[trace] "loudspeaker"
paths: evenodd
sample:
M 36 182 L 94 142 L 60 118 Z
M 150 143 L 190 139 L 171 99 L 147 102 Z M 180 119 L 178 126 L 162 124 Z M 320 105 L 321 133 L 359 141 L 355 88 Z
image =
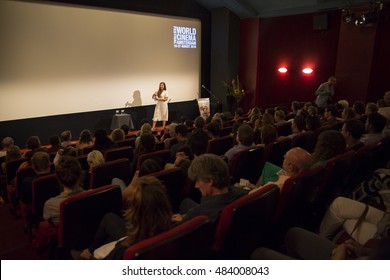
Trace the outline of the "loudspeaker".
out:
M 328 28 L 328 14 L 326 13 L 321 14 L 313 15 L 313 30 L 324 30 Z

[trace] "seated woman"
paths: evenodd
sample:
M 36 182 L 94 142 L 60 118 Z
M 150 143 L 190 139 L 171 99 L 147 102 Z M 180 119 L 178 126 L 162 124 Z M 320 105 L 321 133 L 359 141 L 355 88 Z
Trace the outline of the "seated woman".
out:
M 93 258 L 102 259 L 122 259 L 125 251 L 129 246 L 160 233 L 170 229 L 172 225 L 171 218 L 171 206 L 164 187 L 160 181 L 156 178 L 151 176 L 146 176 L 140 178 L 130 185 L 131 191 L 127 201 L 128 208 L 125 211 L 123 218 L 111 213 L 106 214 L 103 218 L 95 234 L 92 244 L 78 255 L 76 252 L 72 252 L 73 258 L 89 259 Z M 104 245 L 102 248 L 98 248 Z
M 94 143 L 92 136 L 92 133 L 87 129 L 83 129 L 80 133 L 79 137 L 79 141 L 76 145 L 76 149 L 77 149 L 79 155 L 82 154 L 82 151 L 84 148 L 92 146 Z
M 342 134 L 338 131 L 332 130 L 324 130 L 319 136 L 316 143 L 313 154 L 312 153 L 313 159 L 313 166 L 321 165 L 325 165 L 328 160 L 332 158 L 345 152 L 346 150 L 346 141 Z

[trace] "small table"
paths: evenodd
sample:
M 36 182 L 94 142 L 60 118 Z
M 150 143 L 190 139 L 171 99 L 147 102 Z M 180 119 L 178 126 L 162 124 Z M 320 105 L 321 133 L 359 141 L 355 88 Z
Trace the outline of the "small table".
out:
M 115 114 L 112 119 L 111 126 L 111 130 L 113 130 L 117 128 L 119 128 L 123 125 L 128 125 L 130 129 L 134 129 L 134 126 L 130 114 L 126 114 L 124 113 L 122 114 Z

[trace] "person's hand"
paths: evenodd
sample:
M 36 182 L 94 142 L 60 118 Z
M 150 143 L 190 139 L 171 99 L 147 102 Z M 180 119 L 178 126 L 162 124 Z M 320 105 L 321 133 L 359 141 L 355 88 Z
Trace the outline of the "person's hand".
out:
M 174 214 L 173 216 L 172 214 L 171 220 L 175 222 L 181 222 L 183 219 L 183 215 L 179 214 Z
M 369 249 L 364 247 L 353 239 L 348 239 L 350 240 L 345 241 L 344 245 L 345 243 L 349 255 L 354 255 L 357 257 L 361 257 L 369 255 Z
M 188 155 L 187 157 L 184 152 L 178 152 L 176 153 L 175 164 L 174 162 L 175 166 L 181 165 L 179 164 L 184 160 L 188 159 Z
M 339 245 L 332 251 L 332 254 L 330 258 L 333 260 L 345 260 L 347 256 L 347 248 L 345 243 L 343 243 Z

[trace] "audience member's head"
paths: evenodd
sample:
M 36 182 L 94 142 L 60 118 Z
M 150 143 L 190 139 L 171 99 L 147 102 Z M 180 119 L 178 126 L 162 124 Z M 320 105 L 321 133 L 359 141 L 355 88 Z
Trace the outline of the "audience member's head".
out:
M 203 129 L 205 127 L 205 123 L 206 123 L 204 118 L 200 116 L 199 116 L 195 119 L 194 124 L 195 128 L 198 128 Z
M 63 131 L 60 134 L 60 138 L 62 142 L 67 142 L 72 140 L 72 136 L 71 131 L 67 130 Z
M 387 120 L 385 117 L 377 112 L 374 112 L 367 116 L 365 127 L 365 128 L 368 133 L 381 133 L 385 126 L 386 126 Z
M 205 153 L 207 149 L 209 139 L 207 134 L 203 129 L 199 129 L 195 128 L 189 135 L 188 141 L 188 145 L 191 149 L 192 153 L 196 156 L 198 156 Z
M 357 119 L 349 119 L 344 123 L 342 127 L 341 132 L 346 139 L 348 139 L 348 137 L 351 137 L 356 140 L 359 140 L 364 133 L 364 126 L 361 121 L 360 121 Z
M 355 113 L 352 108 L 347 108 L 343 109 L 342 113 L 341 118 L 345 121 L 355 118 Z
M 312 162 L 312 158 L 310 153 L 303 149 L 298 147 L 293 147 L 295 148 L 290 149 L 285 155 L 283 163 L 283 169 L 288 173 L 286 174 L 292 175 L 297 174 L 309 168 Z
M 340 100 L 336 103 L 339 104 L 340 104 L 343 110 L 344 109 L 349 108 L 349 102 L 347 100 L 343 99 L 344 100 Z
M 165 231 L 169 229 L 172 224 L 171 220 L 172 210 L 165 188 L 157 178 L 152 176 L 144 176 L 139 178 L 133 183 L 129 185 L 129 197 L 125 200 L 128 207 L 124 214 L 124 217 L 127 225 L 128 231 L 127 237 L 123 245 L 130 246 L 130 245 Z
M 152 127 L 150 123 L 144 123 L 141 127 L 141 134 L 148 133 L 152 133 Z
M 338 111 L 336 106 L 334 105 L 328 105 L 328 107 L 327 105 L 325 109 L 325 113 L 324 115 L 326 119 L 329 119 L 337 117 Z
M 188 136 L 188 127 L 184 124 L 179 124 L 175 127 L 175 131 L 177 139 L 180 141 L 186 140 Z
M 216 121 L 213 121 L 206 125 L 206 130 L 208 134 L 209 138 L 215 138 L 219 136 L 219 133 L 221 128 L 220 123 Z
M 297 113 L 297 112 L 300 108 L 301 107 L 299 102 L 297 101 L 293 101 L 291 104 L 291 108 L 292 112 Z
M 49 137 L 49 143 L 50 143 L 52 147 L 56 147 L 61 145 L 61 143 L 60 139 L 58 135 L 53 135 Z
M 346 150 L 346 140 L 340 132 L 333 130 L 326 130 L 321 133 L 318 138 L 316 144 L 313 155 L 314 162 L 324 161 L 328 160 L 336 156 L 345 152 Z
M 50 171 L 50 164 L 51 166 L 50 159 L 49 154 L 48 154 L 45 152 L 37 151 L 39 152 L 34 153 L 32 157 L 31 158 L 31 164 L 34 170 L 37 174 L 42 173 L 49 173 Z
M 356 115 L 359 116 L 363 115 L 365 112 L 365 107 L 364 103 L 360 101 L 355 101 L 353 105 L 353 109 Z
M 99 166 L 105 162 L 105 160 L 103 154 L 98 150 L 94 150 L 89 153 L 88 152 L 87 161 L 91 171 L 95 167 Z
M 284 111 L 282 110 L 276 110 L 274 115 L 274 119 L 276 123 L 281 122 L 283 122 L 285 120 L 285 116 L 286 116 Z
M 14 145 L 14 142 L 13 138 L 9 137 L 5 137 L 4 139 L 3 137 L 2 143 L 2 147 L 5 151 L 6 150 L 10 147 Z
M 219 190 L 226 189 L 229 185 L 230 182 L 229 171 L 227 163 L 218 156 L 214 154 L 203 154 L 198 157 L 194 158 L 188 170 L 188 175 L 191 180 L 196 182 L 196 186 L 200 191 L 203 196 L 207 196 L 212 195 L 210 188 L 214 187 Z M 205 184 L 208 187 L 204 187 Z
M 254 133 L 253 128 L 249 125 L 244 124 L 238 128 L 237 139 L 238 143 L 239 143 L 245 146 L 250 146 L 253 144 L 254 140 Z
M 265 112 L 262 117 L 261 124 L 261 126 L 267 125 L 271 125 L 274 124 L 274 118 L 272 114 Z
M 150 119 L 141 119 L 139 126 L 141 128 L 143 124 L 148 123 L 151 125 L 150 121 L 148 120 Z
M 31 136 L 27 139 L 26 148 L 31 150 L 33 151 L 40 148 L 41 146 L 41 142 L 38 136 Z
M 318 111 L 317 107 L 313 106 L 309 106 L 308 110 L 307 108 L 308 113 L 310 116 L 314 116 L 318 115 Z
M 264 125 L 261 129 L 261 144 L 267 145 L 276 141 L 278 137 L 278 134 L 276 128 L 272 125 Z
M 75 157 L 67 156 L 62 156 L 59 160 L 56 169 L 55 173 L 59 184 L 70 191 L 78 189 L 80 187 L 82 180 L 82 176 L 83 172 L 81 166 L 79 162 Z
M 154 159 L 147 159 L 143 161 L 140 167 L 138 176 L 140 177 L 157 172 L 162 170 L 162 168 L 160 164 Z
M 304 117 L 300 115 L 296 115 L 293 120 L 291 125 L 293 133 L 294 132 L 302 132 L 306 127 L 306 121 Z
M 175 129 L 178 124 L 173 122 L 174 123 L 169 124 L 169 128 L 168 129 L 170 138 L 176 138 L 176 133 Z
M 20 159 L 22 156 L 21 151 L 19 147 L 20 146 L 15 145 L 8 147 L 7 154 L 5 160 L 7 162 L 13 160 Z
M 114 129 L 111 133 L 111 139 L 115 142 L 120 141 L 125 139 L 125 135 L 124 131 L 120 128 L 118 128 Z
M 155 149 L 155 144 L 156 144 L 154 135 L 150 133 L 145 133 L 140 136 L 140 146 L 142 149 L 143 150 L 147 151 L 151 151 Z
M 89 144 L 93 142 L 93 140 L 92 136 L 91 131 L 87 129 L 83 129 L 80 133 L 79 138 L 79 143 L 84 144 Z
M 375 103 L 371 102 L 368 102 L 367 104 L 366 102 L 365 113 L 367 116 L 370 114 L 378 111 L 378 109 Z

